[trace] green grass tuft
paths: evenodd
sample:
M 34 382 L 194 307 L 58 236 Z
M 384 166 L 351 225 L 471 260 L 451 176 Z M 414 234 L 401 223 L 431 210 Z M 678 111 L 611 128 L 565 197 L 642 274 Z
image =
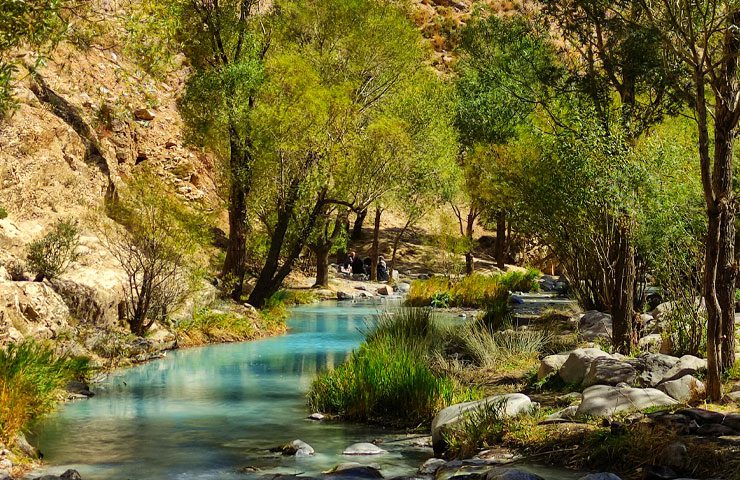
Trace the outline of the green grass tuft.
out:
M 448 405 L 471 399 L 479 395 L 476 390 L 462 387 L 451 377 L 436 372 L 430 367 L 429 356 L 435 339 L 439 334 L 435 325 L 433 316 L 428 309 L 405 309 L 383 316 L 376 327 L 366 333 L 366 342 L 357 350 L 353 352 L 347 361 L 335 369 L 320 375 L 314 380 L 308 395 L 309 404 L 313 410 L 341 415 L 344 419 L 360 421 L 377 421 L 396 425 L 413 426 L 429 423 L 436 412 Z
M 73 380 L 85 380 L 91 371 L 89 360 L 83 357 L 57 356 L 51 347 L 28 340 L 23 342 L 9 345 L 4 349 L 0 349 L 0 443 L 11 445 L 16 434 L 26 427 L 30 421 L 53 410 L 63 394 L 63 390 L 67 383 Z
M 540 288 L 537 282 L 540 272 L 534 269 L 529 269 L 525 272 L 513 271 L 498 275 L 483 275 L 477 274 L 464 277 L 459 280 L 452 280 L 446 277 L 435 277 L 425 280 L 417 280 L 412 283 L 410 291 L 406 301 L 409 306 L 422 307 L 428 306 L 480 308 L 502 298 L 508 298 L 508 291 L 518 291 L 527 292 L 536 291 Z

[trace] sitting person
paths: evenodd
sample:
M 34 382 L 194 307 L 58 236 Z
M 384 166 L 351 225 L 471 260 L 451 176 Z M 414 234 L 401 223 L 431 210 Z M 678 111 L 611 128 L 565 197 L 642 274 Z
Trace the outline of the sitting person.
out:
M 352 273 L 352 269 L 354 261 L 354 259 L 356 256 L 356 252 L 352 251 L 347 256 L 340 268 L 342 273 Z
M 377 269 L 377 277 L 378 281 L 389 281 L 389 275 L 387 266 L 383 256 L 380 256 L 378 260 Z
M 370 257 L 366 257 L 363 262 L 364 269 L 364 273 L 369 276 L 370 276 L 371 270 L 371 259 Z
M 364 264 L 360 257 L 356 254 L 353 259 L 352 266 L 352 274 L 355 275 L 361 274 L 365 274 Z

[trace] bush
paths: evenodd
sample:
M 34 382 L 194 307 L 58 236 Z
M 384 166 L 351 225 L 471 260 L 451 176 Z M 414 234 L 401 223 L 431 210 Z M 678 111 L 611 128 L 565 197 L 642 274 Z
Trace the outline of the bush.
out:
M 662 335 L 664 344 L 668 346 L 672 354 L 677 356 L 690 355 L 703 357 L 706 352 L 706 326 L 707 322 L 706 312 L 694 298 L 680 297 L 672 303 L 670 308 L 664 315 L 666 326 Z
M 452 378 L 434 372 L 429 365 L 430 347 L 437 334 L 433 317 L 428 309 L 406 309 L 380 318 L 377 328 L 367 332 L 366 342 L 344 363 L 335 369 L 320 375 L 314 380 L 308 395 L 309 403 L 313 410 L 337 414 L 349 420 L 368 421 L 381 421 L 404 426 L 415 426 L 419 424 L 428 424 L 437 411 L 451 404 L 471 399 L 477 392 L 459 386 Z
M 99 233 L 105 245 L 121 266 L 127 276 L 124 314 L 132 333 L 143 337 L 154 323 L 166 321 L 170 313 L 178 308 L 197 283 L 196 268 L 193 261 L 199 246 L 207 243 L 206 221 L 203 216 L 185 206 L 153 176 L 144 175 L 121 190 L 118 199 L 107 204 L 107 213 L 118 225 L 104 224 L 99 225 Z
M 456 281 L 443 277 L 435 277 L 425 280 L 417 280 L 412 283 L 410 291 L 406 301 L 408 305 L 418 307 L 430 306 L 443 307 L 462 307 L 479 308 L 502 298 L 508 298 L 509 291 L 531 292 L 539 289 L 537 279 L 541 272 L 534 269 L 529 269 L 525 272 L 514 271 L 498 275 L 486 275 L 476 274 L 468 276 Z M 449 302 L 445 306 L 445 301 Z
M 12 281 L 27 281 L 28 277 L 26 274 L 26 266 L 24 262 L 20 260 L 14 259 L 10 259 L 5 263 L 5 267 L 7 272 L 9 276 Z
M 216 342 L 229 342 L 249 340 L 261 336 L 261 330 L 256 318 L 229 312 L 224 312 L 205 309 L 198 309 L 191 318 L 177 323 L 176 332 L 178 336 L 178 343 L 187 346 L 201 345 Z
M 494 369 L 498 372 L 529 367 L 536 365 L 539 353 L 545 348 L 549 338 L 545 332 L 530 330 L 509 331 L 503 332 L 495 331 L 480 323 L 474 323 L 468 325 L 459 331 L 452 333 L 450 342 L 454 347 L 455 356 L 475 366 L 488 369 Z
M 63 389 L 70 380 L 84 380 L 90 373 L 89 359 L 64 356 L 56 356 L 51 348 L 30 340 L 10 345 L 4 349 L 0 349 L 0 443 L 11 444 L 15 436 L 19 432 L 33 419 L 53 410 L 61 395 Z
M 6 209 L 2 206 L 0 206 L 0 219 L 4 219 L 8 217 L 8 213 Z
M 71 263 L 78 258 L 77 248 L 79 247 L 79 228 L 77 222 L 71 218 L 57 221 L 50 232 L 43 237 L 28 245 L 27 263 L 30 270 L 36 274 L 35 281 L 41 281 L 45 278 L 54 278 L 64 273 Z

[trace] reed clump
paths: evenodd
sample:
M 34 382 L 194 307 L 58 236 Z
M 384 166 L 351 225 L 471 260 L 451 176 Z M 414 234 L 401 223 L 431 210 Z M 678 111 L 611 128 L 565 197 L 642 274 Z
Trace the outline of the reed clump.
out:
M 52 411 L 63 396 L 65 387 L 71 381 L 76 380 L 85 381 L 91 372 L 91 365 L 86 357 L 57 356 L 51 347 L 32 340 L 27 340 L 22 342 L 9 345 L 0 351 L 0 443 L 11 445 L 16 435 L 36 418 Z

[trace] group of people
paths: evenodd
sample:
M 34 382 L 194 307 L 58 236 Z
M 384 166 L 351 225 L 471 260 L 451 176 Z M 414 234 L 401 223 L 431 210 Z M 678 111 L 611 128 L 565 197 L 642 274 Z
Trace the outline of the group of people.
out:
M 344 263 L 341 268 L 344 273 L 350 273 L 353 275 L 364 275 L 369 277 L 371 275 L 372 265 L 371 259 L 367 257 L 363 260 L 355 251 L 351 251 L 348 255 Z M 389 278 L 388 268 L 383 256 L 379 256 L 377 267 L 377 277 L 378 281 L 387 281 Z

